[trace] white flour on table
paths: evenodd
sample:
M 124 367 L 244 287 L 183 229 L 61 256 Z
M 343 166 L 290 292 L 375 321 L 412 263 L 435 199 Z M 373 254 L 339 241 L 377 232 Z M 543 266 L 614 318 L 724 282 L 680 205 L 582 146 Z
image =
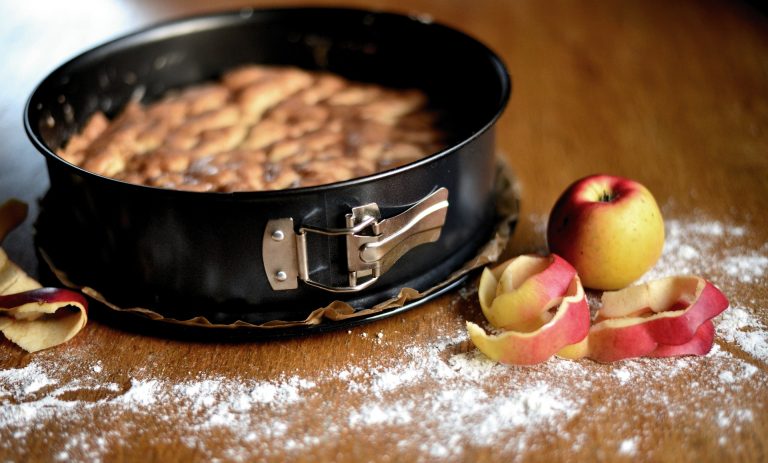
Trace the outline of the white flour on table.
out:
M 54 423 L 67 431 L 63 436 L 46 436 L 54 460 L 106 460 L 115 445 L 129 448 L 137 440 L 158 444 L 180 443 L 206 459 L 226 461 L 283 460 L 301 452 L 320 449 L 350 435 L 381 442 L 394 442 L 389 456 L 420 454 L 423 461 L 463 459 L 469 451 L 489 449 L 511 461 L 526 460 L 550 446 L 565 443 L 574 453 L 589 446 L 596 429 L 626 409 L 643 409 L 670 427 L 678 417 L 692 414 L 719 427 L 718 445 L 727 446 L 767 410 L 755 410 L 751 394 L 768 394 L 768 330 L 757 315 L 765 309 L 738 297 L 744 284 L 765 284 L 768 248 L 749 250 L 743 245 L 746 227 L 727 227 L 720 222 L 667 220 L 667 244 L 661 261 L 643 280 L 684 273 L 698 274 L 714 281 L 729 297 L 733 306 L 715 320 L 718 341 L 708 356 L 665 359 L 634 359 L 610 365 L 554 359 L 532 367 L 510 367 L 492 363 L 470 346 L 460 317 L 432 340 L 401 342 L 399 358 L 364 358 L 339 368 L 326 368 L 311 377 L 287 374 L 270 379 L 195 374 L 181 380 L 172 380 L 149 367 L 118 383 L 121 372 L 113 372 L 82 345 L 37 353 L 25 367 L 0 371 L 0 433 L 11 438 L 0 441 L 0 455 L 27 446 Z M 638 459 L 657 450 L 640 416 L 625 416 L 612 435 L 603 437 L 600 444 L 606 454 Z M 343 335 L 358 336 L 376 349 L 392 345 L 392 336 L 372 324 Z M 477 297 L 467 289 L 451 297 L 447 311 Z M 323 416 L 322 427 L 303 427 L 301 416 Z M 677 378 L 696 383 L 683 392 L 671 383 Z M 138 426 L 123 416 L 140 416 L 150 429 Z M 338 396 L 333 405 L 321 392 L 332 389 Z M 80 368 L 74 380 L 64 381 L 65 371 Z M 266 410 L 275 419 L 261 420 Z M 224 444 L 207 446 L 207 439 Z M 715 248 L 724 239 L 728 247 Z M 90 400 L 78 399 L 86 391 Z M 405 435 L 404 424 L 413 432 Z

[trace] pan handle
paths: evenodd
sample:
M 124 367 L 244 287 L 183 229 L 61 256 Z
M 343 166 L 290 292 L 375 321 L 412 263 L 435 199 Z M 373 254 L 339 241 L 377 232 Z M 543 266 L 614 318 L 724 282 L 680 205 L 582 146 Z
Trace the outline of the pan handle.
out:
M 390 218 L 381 219 L 378 205 L 373 203 L 355 207 L 345 217 L 346 227 L 336 229 L 320 228 L 303 225 L 295 232 L 293 218 L 272 219 L 266 225 L 262 246 L 263 263 L 268 279 L 273 290 L 297 289 L 299 280 L 309 285 L 336 293 L 346 293 L 360 291 L 372 285 L 404 255 L 417 246 L 438 240 L 445 222 L 449 205 L 447 188 L 439 188 L 403 212 Z M 307 237 L 311 234 L 345 237 L 348 279 L 349 284 L 345 286 L 328 285 L 314 280 L 310 273 L 310 256 L 307 250 Z

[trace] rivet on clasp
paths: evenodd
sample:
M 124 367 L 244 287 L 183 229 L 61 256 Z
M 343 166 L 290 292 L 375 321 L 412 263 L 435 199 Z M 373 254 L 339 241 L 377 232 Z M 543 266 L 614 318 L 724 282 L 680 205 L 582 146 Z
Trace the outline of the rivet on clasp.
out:
M 446 220 L 448 205 L 448 189 L 439 188 L 398 214 L 382 220 L 378 203 L 370 203 L 351 208 L 351 212 L 345 215 L 345 228 L 324 228 L 303 224 L 295 231 L 293 218 L 272 219 L 267 223 L 262 242 L 262 257 L 269 283 L 274 290 L 297 289 L 299 279 L 307 284 L 330 292 L 341 293 L 361 291 L 372 285 L 404 255 L 416 246 L 437 241 Z M 337 268 L 341 274 L 345 270 L 349 283 L 345 285 L 323 283 L 312 278 L 313 264 L 320 256 L 310 256 L 307 240 L 312 235 L 343 238 L 346 244 L 346 269 L 342 262 L 325 261 L 324 268 L 329 269 Z

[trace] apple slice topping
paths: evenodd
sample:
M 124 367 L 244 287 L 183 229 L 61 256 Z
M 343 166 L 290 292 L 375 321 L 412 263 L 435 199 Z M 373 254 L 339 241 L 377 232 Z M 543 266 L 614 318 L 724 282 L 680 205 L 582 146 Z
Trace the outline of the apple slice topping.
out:
M 492 270 L 485 269 L 480 281 L 479 298 L 484 313 L 492 325 L 503 330 L 500 334 L 490 335 L 475 323 L 466 322 L 470 338 L 480 351 L 493 360 L 508 364 L 527 365 L 543 362 L 568 346 L 579 342 L 587 336 L 590 322 L 590 314 L 584 290 L 578 277 L 570 265 L 554 254 L 546 257 L 525 255 L 511 260 Z

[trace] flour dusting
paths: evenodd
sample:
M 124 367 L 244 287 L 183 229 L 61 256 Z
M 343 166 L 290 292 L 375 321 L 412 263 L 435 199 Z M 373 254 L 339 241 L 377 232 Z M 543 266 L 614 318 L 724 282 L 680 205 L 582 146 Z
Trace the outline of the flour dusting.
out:
M 636 437 L 631 439 L 627 439 L 622 441 L 619 448 L 619 453 L 623 455 L 632 456 L 636 455 L 637 449 L 637 441 Z
M 644 280 L 685 273 L 698 274 L 715 282 L 729 297 L 733 306 L 715 320 L 718 341 L 706 357 L 626 360 L 612 365 L 556 359 L 530 367 L 510 367 L 491 362 L 470 344 L 459 307 L 476 305 L 476 292 L 466 288 L 454 294 L 444 309 L 456 315 L 449 325 L 435 327 L 429 339 L 407 339 L 374 326 L 370 336 L 360 328 L 339 334 L 371 349 L 368 355 L 339 352 L 344 361 L 331 361 L 306 376 L 288 371 L 275 375 L 192 372 L 183 378 L 165 376 L 162 366 L 151 364 L 118 370 L 94 356 L 87 345 L 75 344 L 26 357 L 26 364 L 0 371 L 0 431 L 11 438 L 0 442 L 0 454 L 46 443 L 52 461 L 108 461 L 117 447 L 130 454 L 133 445 L 180 445 L 198 458 L 225 461 L 286 461 L 308 452 L 336 458 L 334 443 L 342 439 L 360 439 L 360 451 L 365 454 L 367 442 L 389 442 L 391 462 L 405 455 L 423 461 L 473 459 L 474 451 L 501 456 L 506 461 L 526 461 L 555 445 L 575 453 L 591 447 L 602 422 L 618 423 L 609 435 L 601 434 L 600 447 L 607 460 L 613 456 L 652 460 L 657 444 L 649 439 L 648 420 L 625 412 L 638 409 L 653 417 L 652 424 L 690 434 L 690 441 L 703 437 L 679 422 L 684 418 L 713 424 L 718 433 L 708 438 L 731 451 L 735 441 L 768 411 L 757 408 L 755 398 L 768 394 L 768 333 L 762 308 L 738 296 L 743 284 L 765 284 L 766 249 L 750 250 L 743 244 L 749 232 L 745 227 L 727 227 L 720 222 L 668 220 L 665 255 Z M 395 357 L 376 356 L 379 348 L 399 352 Z M 41 429 L 57 428 L 61 433 L 40 436 Z M 716 245 L 725 239 L 729 246 Z
M 731 307 L 718 317 L 716 327 L 718 336 L 727 341 L 735 344 L 745 352 L 754 358 L 768 364 L 768 328 L 762 323 L 747 309 L 743 307 Z

